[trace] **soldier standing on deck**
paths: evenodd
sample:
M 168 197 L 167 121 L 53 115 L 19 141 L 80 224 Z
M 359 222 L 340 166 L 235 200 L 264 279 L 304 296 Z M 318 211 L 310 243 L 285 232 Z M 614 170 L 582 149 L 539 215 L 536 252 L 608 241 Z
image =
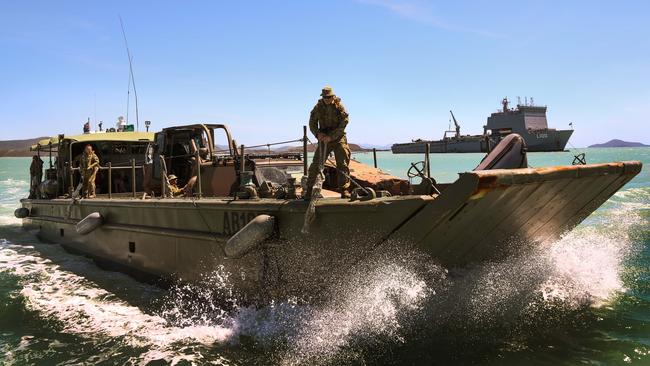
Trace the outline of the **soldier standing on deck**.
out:
M 84 198 L 95 198 L 95 184 L 96 174 L 99 169 L 99 159 L 96 154 L 95 154 L 91 145 L 86 145 L 80 163 L 80 168 L 83 178 L 83 190 Z
M 40 198 L 38 192 L 38 187 L 42 180 L 43 162 L 38 155 L 34 155 L 32 162 L 30 166 L 30 193 L 28 198 L 32 199 L 36 198 Z
M 334 93 L 331 87 L 325 86 L 322 90 L 321 97 L 311 112 L 309 126 L 311 131 L 317 138 L 320 144 L 325 143 L 327 147 L 325 154 L 325 159 L 333 150 L 335 157 L 337 170 L 337 178 L 342 198 L 349 197 L 349 192 L 350 182 L 348 177 L 349 173 L 349 165 L 351 153 L 347 142 L 345 130 L 349 120 L 347 112 L 340 99 Z M 311 192 L 318 174 L 322 174 L 319 167 L 323 157 L 320 149 L 316 149 L 312 163 L 309 168 L 306 191 L 303 197 L 307 199 L 311 198 Z

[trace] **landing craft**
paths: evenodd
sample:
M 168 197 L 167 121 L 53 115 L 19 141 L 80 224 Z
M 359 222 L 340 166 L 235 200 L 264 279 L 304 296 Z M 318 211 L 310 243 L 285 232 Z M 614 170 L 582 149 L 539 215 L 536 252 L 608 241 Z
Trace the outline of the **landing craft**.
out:
M 225 124 L 195 124 L 167 128 L 157 133 L 111 132 L 57 137 L 40 142 L 32 149 L 50 152 L 50 165 L 38 199 L 23 199 L 16 213 L 25 228 L 35 229 L 42 240 L 60 244 L 70 251 L 85 254 L 100 263 L 141 276 L 188 282 L 200 281 L 202 276 L 219 268 L 229 272 L 232 285 L 242 299 L 258 303 L 272 297 L 313 294 L 324 288 L 333 274 L 352 267 L 375 249 L 395 245 L 420 251 L 449 268 L 502 259 L 526 249 L 524 245 L 545 245 L 576 226 L 642 170 L 640 161 L 600 164 L 533 168 L 527 168 L 525 142 L 518 134 L 509 134 L 473 171 L 461 172 L 455 183 L 439 184 L 430 176 L 428 161 L 413 164 L 408 174 L 421 183 L 415 185 L 354 161 L 351 167 L 352 177 L 359 186 L 349 200 L 334 194 L 336 165 L 327 163 L 324 197 L 316 201 L 316 214 L 306 233 L 302 233 L 308 202 L 300 199 L 300 182 L 307 170 L 307 137 L 304 129 L 302 153 L 272 153 L 271 144 L 255 147 L 237 146 Z M 97 199 L 80 199 L 73 194 L 80 178 L 75 158 L 87 143 L 93 146 L 102 163 L 97 179 Z M 182 185 L 190 184 L 185 196 L 172 197 L 168 177 L 173 173 Z

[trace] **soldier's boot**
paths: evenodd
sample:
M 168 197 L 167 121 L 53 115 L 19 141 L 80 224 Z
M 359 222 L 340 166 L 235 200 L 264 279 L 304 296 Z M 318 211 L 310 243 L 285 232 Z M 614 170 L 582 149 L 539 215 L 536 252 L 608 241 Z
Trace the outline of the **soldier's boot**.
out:
M 341 198 L 346 199 L 351 198 L 351 196 L 350 192 L 346 189 L 345 189 L 341 191 Z

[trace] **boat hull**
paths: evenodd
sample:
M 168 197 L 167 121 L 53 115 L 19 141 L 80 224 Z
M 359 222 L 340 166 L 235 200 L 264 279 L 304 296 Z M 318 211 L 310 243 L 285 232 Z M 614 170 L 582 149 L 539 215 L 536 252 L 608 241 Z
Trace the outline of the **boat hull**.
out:
M 352 267 L 380 247 L 400 248 L 421 251 L 446 267 L 462 267 L 471 264 L 500 259 L 554 240 L 577 225 L 642 170 L 639 162 L 616 163 L 531 169 L 493 170 L 462 173 L 456 182 L 441 187 L 441 195 L 385 197 L 363 202 L 332 198 L 317 200 L 316 215 L 306 235 L 301 232 L 308 203 L 300 200 L 164 199 L 115 199 L 101 198 L 74 202 L 68 199 L 40 200 L 22 200 L 22 205 L 31 211 L 22 224 L 29 229 L 35 229 L 43 240 L 61 244 L 69 250 L 85 254 L 97 260 L 155 278 L 193 282 L 200 282 L 216 271 L 223 271 L 238 293 L 252 301 L 268 297 L 313 293 L 326 284 L 333 274 Z M 241 258 L 226 258 L 224 247 L 229 238 L 260 213 L 274 216 L 277 227 L 274 237 Z M 76 233 L 75 224 L 93 212 L 100 212 L 105 222 L 97 229 L 85 235 Z
M 420 141 L 408 143 L 400 143 L 392 145 L 391 150 L 394 154 L 411 153 L 416 153 L 420 154 L 425 153 L 427 142 L 429 145 L 431 153 L 484 153 L 488 151 L 486 137 L 477 134 L 476 136 L 463 136 L 459 138 L 447 138 L 442 140 Z M 525 140 L 528 152 L 543 152 L 564 151 L 574 130 L 554 130 L 550 129 L 541 131 L 517 131 Z M 496 142 L 490 142 L 492 148 Z

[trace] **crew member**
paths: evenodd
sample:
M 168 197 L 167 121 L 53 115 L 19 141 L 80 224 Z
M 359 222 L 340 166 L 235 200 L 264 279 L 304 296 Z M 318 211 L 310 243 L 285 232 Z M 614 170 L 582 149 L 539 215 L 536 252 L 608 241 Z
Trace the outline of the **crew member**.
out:
M 96 187 L 95 184 L 96 174 L 99 169 L 100 160 L 94 152 L 92 146 L 89 144 L 85 146 L 84 152 L 81 158 L 80 163 L 80 167 L 81 173 L 83 177 L 83 198 L 95 198 L 95 191 Z
M 185 187 L 182 188 L 178 187 L 177 182 L 177 176 L 173 174 L 172 174 L 168 177 L 169 183 L 169 188 L 170 192 L 174 197 L 182 195 L 184 193 L 184 189 Z
M 83 133 L 85 134 L 89 134 L 90 132 L 90 122 L 88 121 L 84 123 L 83 129 Z
M 119 116 L 116 125 L 116 131 L 119 132 L 124 132 L 126 127 L 126 123 L 123 116 Z
M 326 86 L 322 89 L 321 98 L 317 103 L 311 112 L 309 124 L 310 130 L 316 137 L 319 141 L 319 145 L 325 143 L 327 148 L 325 157 L 328 157 L 331 152 L 334 152 L 336 162 L 338 186 L 341 191 L 341 197 L 345 198 L 350 196 L 349 191 L 350 184 L 349 177 L 349 165 L 351 153 L 347 142 L 345 130 L 349 120 L 347 111 L 341 102 L 341 99 L 335 95 L 331 87 Z M 322 173 L 319 168 L 321 160 L 323 159 L 321 149 L 316 149 L 312 163 L 309 168 L 306 191 L 303 197 L 307 199 L 311 198 L 312 189 L 318 175 Z
M 38 187 L 42 180 L 42 176 L 43 162 L 38 155 L 34 155 L 30 167 L 30 193 L 28 198 L 32 199 L 34 198 L 38 198 Z

